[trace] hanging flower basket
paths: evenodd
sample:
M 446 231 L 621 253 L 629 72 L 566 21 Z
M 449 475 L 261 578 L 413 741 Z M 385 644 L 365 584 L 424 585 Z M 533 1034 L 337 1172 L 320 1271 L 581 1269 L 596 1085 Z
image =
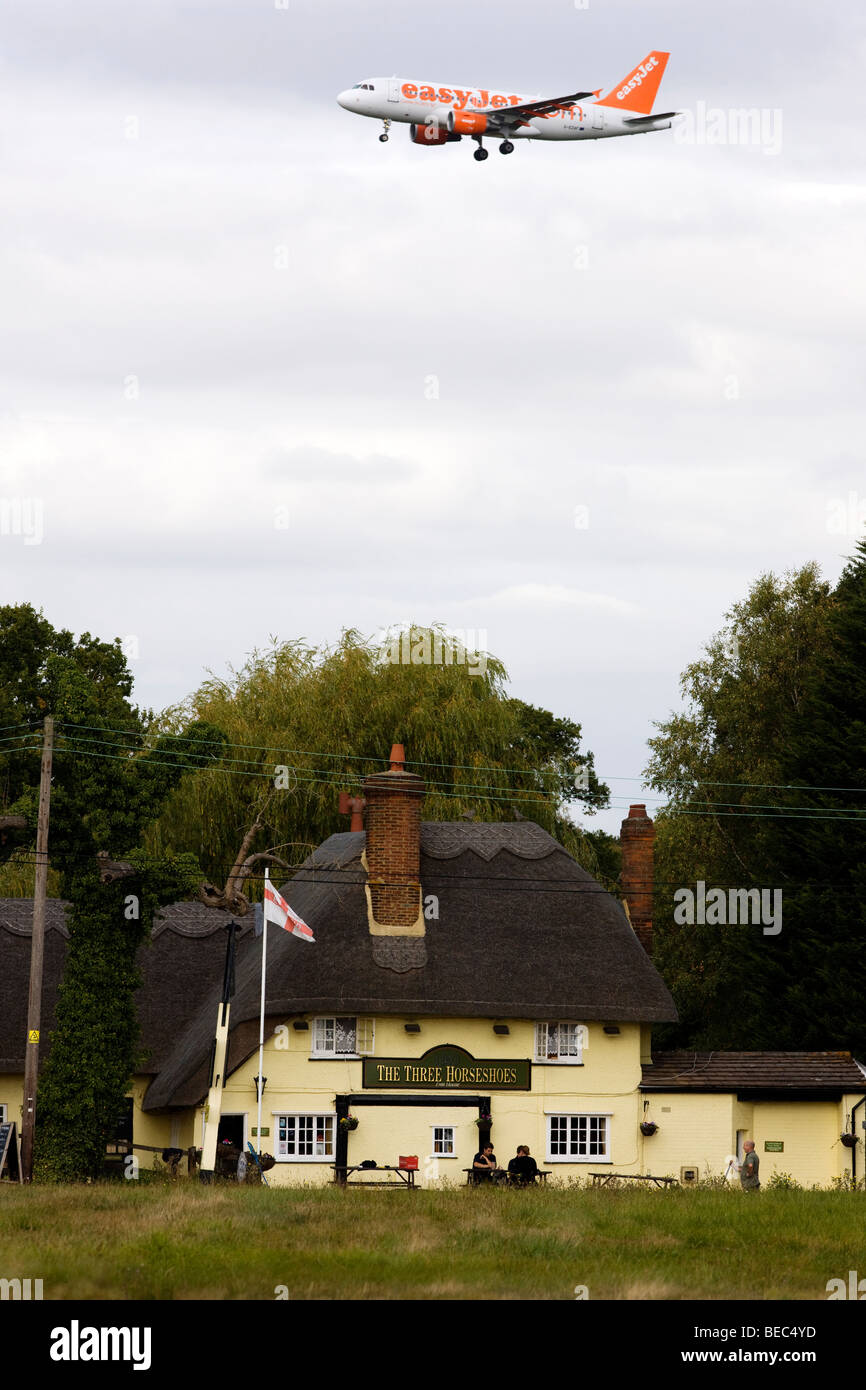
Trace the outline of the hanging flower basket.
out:
M 359 1118 L 350 1114 L 340 1119 L 340 1127 L 345 1131 L 353 1131 L 357 1129 L 359 1124 Z
M 840 1135 L 842 1145 L 848 1148 L 853 1149 L 859 1141 L 859 1136 L 847 1132 Z
M 488 1114 L 486 1115 L 482 1115 L 476 1118 L 474 1122 L 476 1126 L 480 1128 L 489 1127 L 492 1125 L 492 1117 Z
M 655 1122 L 649 1121 L 644 1121 L 640 1123 L 640 1131 L 645 1136 L 650 1136 L 655 1134 L 658 1130 L 658 1126 Z

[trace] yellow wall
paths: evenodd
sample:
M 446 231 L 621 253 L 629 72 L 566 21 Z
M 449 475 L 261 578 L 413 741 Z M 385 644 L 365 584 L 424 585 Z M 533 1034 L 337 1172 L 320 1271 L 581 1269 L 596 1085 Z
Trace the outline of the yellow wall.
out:
M 496 1157 L 503 1167 L 521 1144 L 527 1144 L 538 1163 L 561 1181 L 607 1167 L 639 1172 L 639 1133 L 640 1027 L 623 1024 L 618 1035 L 605 1035 L 601 1024 L 589 1025 L 582 1065 L 532 1063 L 532 1091 L 499 1091 L 484 1085 L 449 1095 L 490 1094 Z M 371 1158 L 381 1165 L 396 1163 L 400 1155 L 415 1154 L 419 1159 L 419 1183 L 463 1184 L 479 1143 L 476 1109 L 456 1104 L 444 1107 L 356 1106 L 359 1128 L 348 1135 L 348 1163 Z M 361 1060 L 311 1059 L 312 1031 L 298 1032 L 289 1023 L 266 1039 L 264 1069 L 267 1078 L 262 1124 L 271 1131 L 261 1142 L 266 1152 L 276 1152 L 275 1114 L 296 1112 L 333 1113 L 335 1094 L 377 1094 L 363 1089 Z M 418 1035 L 404 1032 L 408 1016 L 375 1020 L 375 1055 L 379 1057 L 420 1057 L 432 1047 L 451 1043 L 485 1059 L 534 1058 L 535 1025 L 526 1021 L 511 1022 L 508 1036 L 493 1034 L 493 1020 L 421 1019 Z M 546 1111 L 611 1113 L 612 1163 L 596 1159 L 580 1163 L 548 1162 L 546 1115 Z M 253 1079 L 259 1069 L 257 1052 L 226 1081 L 222 1113 L 246 1113 L 249 1138 L 256 1124 L 256 1098 Z M 271 1185 L 331 1182 L 331 1158 L 320 1162 L 279 1162 L 267 1177 Z M 432 1162 L 432 1124 L 455 1125 L 458 1155 Z M 410 1088 L 403 1094 L 423 1094 Z
M 16 1123 L 20 1135 L 23 1101 L 23 1089 L 24 1081 L 23 1074 L 0 1074 L 0 1104 L 6 1104 L 8 1121 Z
M 847 1097 L 839 1104 L 828 1101 L 774 1101 L 738 1102 L 734 1094 L 695 1094 L 673 1093 L 653 1093 L 647 1114 L 660 1126 L 657 1134 L 644 1140 L 644 1156 L 648 1171 L 679 1177 L 682 1165 L 697 1165 L 702 1177 L 724 1173 L 729 1157 L 736 1154 L 736 1131 L 743 1130 L 755 1142 L 760 1164 L 760 1182 L 765 1187 L 775 1173 L 787 1174 L 803 1186 L 830 1186 L 833 1179 L 851 1171 L 851 1153 L 839 1142 L 845 1120 L 859 1097 Z M 864 1177 L 864 1143 L 858 1144 L 857 1177 Z M 764 1151 L 765 1141 L 781 1141 L 785 1148 L 781 1153 Z
M 804 1186 L 829 1186 L 834 1178 L 851 1172 L 851 1154 L 838 1140 L 858 1096 L 847 1096 L 840 1103 L 783 1101 L 737 1102 L 735 1094 L 640 1093 L 642 1034 L 640 1026 L 621 1024 L 619 1035 L 605 1035 L 601 1023 L 588 1025 L 582 1065 L 532 1063 L 532 1092 L 499 1091 L 481 1084 L 471 1094 L 491 1095 L 494 1148 L 503 1167 L 521 1144 L 527 1144 L 540 1166 L 551 1171 L 551 1183 L 582 1179 L 595 1170 L 680 1176 L 683 1166 L 697 1166 L 701 1178 L 721 1175 L 735 1150 L 738 1129 L 756 1141 L 764 1187 L 775 1172 L 788 1173 Z M 454 1103 L 443 1106 L 355 1106 L 360 1126 L 348 1136 L 348 1163 L 372 1158 L 382 1165 L 396 1163 L 400 1155 L 417 1154 L 421 1185 L 462 1185 L 479 1143 L 476 1109 Z M 264 1071 L 267 1081 L 263 1105 L 264 1151 L 275 1153 L 277 1113 L 334 1113 L 335 1094 L 364 1094 L 361 1060 L 310 1059 L 313 1031 L 296 1031 L 289 1020 L 266 1037 Z M 376 1019 L 374 1056 L 419 1058 L 433 1046 L 456 1044 L 478 1058 L 507 1060 L 534 1057 L 535 1031 L 532 1022 L 511 1022 L 508 1036 L 494 1035 L 491 1020 L 420 1019 L 420 1034 L 405 1033 L 406 1017 Z M 560 1162 L 547 1159 L 547 1116 L 548 1112 L 609 1113 L 612 1148 L 610 1161 Z M 201 1143 L 201 1108 L 154 1116 L 141 1109 L 149 1077 L 134 1078 L 134 1143 L 185 1149 Z M 257 1050 L 227 1079 L 221 1112 L 245 1115 L 245 1138 L 255 1142 Z M 279 1162 L 269 1175 L 271 1185 L 332 1182 L 332 1158 L 314 1162 Z M 23 1076 L 0 1075 L 0 1098 L 20 1130 Z M 433 1158 L 432 1125 L 455 1125 L 456 1156 Z M 857 1176 L 866 1177 L 865 1135 L 858 1125 Z M 638 1130 L 641 1118 L 653 1119 L 660 1129 L 645 1139 Z M 782 1140 L 783 1154 L 764 1152 L 765 1140 Z M 138 1149 L 140 1166 L 151 1168 L 154 1155 Z M 429 1092 L 456 1102 L 465 1092 Z

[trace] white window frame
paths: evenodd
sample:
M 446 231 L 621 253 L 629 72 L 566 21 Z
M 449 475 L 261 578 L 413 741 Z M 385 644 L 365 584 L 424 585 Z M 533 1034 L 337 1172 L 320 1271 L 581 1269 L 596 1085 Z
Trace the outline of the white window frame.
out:
M 337 1122 L 336 1112 L 297 1112 L 281 1111 L 272 1113 L 274 1140 L 274 1156 L 277 1163 L 319 1163 L 332 1164 L 336 1161 Z M 295 1154 L 280 1153 L 280 1121 L 284 1119 L 312 1121 L 314 1133 L 317 1121 L 325 1121 L 330 1128 L 331 1153 Z M 296 1122 L 294 1129 L 297 1137 L 299 1127 Z M 314 1137 L 313 1143 L 315 1149 L 317 1142 Z
M 453 1123 L 439 1123 L 431 1125 L 431 1137 L 430 1158 L 441 1159 L 454 1159 L 458 1158 L 457 1147 L 457 1126 Z M 450 1152 L 436 1152 L 436 1130 L 450 1131 L 452 1148 Z
M 375 1020 L 367 1017 L 346 1015 L 323 1015 L 312 1018 L 311 1041 L 311 1057 L 318 1059 L 326 1058 L 336 1060 L 357 1059 L 374 1054 L 375 1028 Z M 338 1018 L 354 1018 L 354 1028 L 356 1049 L 352 1052 L 339 1052 L 335 1050 L 336 1034 L 336 1020 Z M 325 1026 L 328 1022 L 333 1024 L 334 1044 L 330 1049 L 321 1045 L 322 1036 L 326 1031 Z M 364 1046 L 359 1048 L 359 1037 Z
M 587 1034 L 585 1025 L 565 1020 L 552 1020 L 544 1022 L 537 1022 L 535 1026 L 535 1060 L 536 1064 L 561 1065 L 583 1065 L 583 1049 Z M 576 1030 L 577 1051 L 564 1056 L 558 1053 L 551 1055 L 549 1051 L 549 1030 L 554 1027 L 558 1030 L 564 1027 Z
M 6 1123 L 8 1118 L 8 1107 L 7 1103 L 0 1103 L 0 1124 Z
M 611 1163 L 611 1121 L 612 1117 L 610 1112 L 571 1112 L 558 1110 L 546 1112 L 546 1163 L 597 1164 Z M 603 1121 L 605 1145 L 604 1153 L 586 1154 L 570 1153 L 564 1154 L 552 1152 L 553 1121 L 568 1121 L 566 1132 L 570 1143 L 572 1132 L 572 1121 Z

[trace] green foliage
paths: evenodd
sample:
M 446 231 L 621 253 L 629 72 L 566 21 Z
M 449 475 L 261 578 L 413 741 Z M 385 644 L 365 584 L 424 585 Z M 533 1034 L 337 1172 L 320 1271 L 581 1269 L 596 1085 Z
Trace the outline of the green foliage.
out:
M 783 781 L 793 785 L 783 798 L 798 818 L 769 824 L 784 885 L 784 930 L 772 958 L 770 988 L 784 999 L 784 1018 L 778 1034 L 780 1047 L 847 1047 L 859 1057 L 866 1056 L 866 1019 L 862 1010 L 866 989 L 866 724 L 866 542 L 861 542 L 834 592 L 825 643 L 819 649 L 805 685 L 801 716 L 787 742 Z
M 152 857 L 141 848 L 142 833 L 190 767 L 203 767 L 219 755 L 225 736 L 201 721 L 155 738 L 147 735 L 150 717 L 129 704 L 132 682 L 120 644 L 56 630 L 28 605 L 0 608 L 0 712 L 5 723 L 34 723 L 50 713 L 56 721 L 49 842 L 55 891 L 71 904 L 69 945 L 49 1055 L 40 1076 L 37 1104 L 36 1175 L 60 1180 L 96 1175 L 138 1059 L 138 1034 L 132 995 L 139 982 L 135 958 L 159 906 L 190 894 L 202 875 L 192 855 Z M 20 855 L 22 839 L 32 855 L 39 794 L 41 730 L 28 748 L 17 738 L 0 757 L 4 812 L 25 815 L 29 827 L 3 848 L 7 860 L 15 853 L 21 883 L 31 890 Z M 133 874 L 117 882 L 101 883 L 98 853 L 132 865 Z
M 787 1172 L 775 1171 L 764 1186 L 769 1190 L 782 1191 L 799 1191 L 803 1190 L 802 1185 Z
M 649 784 L 668 795 L 667 807 L 657 816 L 654 958 L 673 993 L 680 1015 L 679 1025 L 658 1031 L 661 1045 L 721 1048 L 803 1046 L 803 1041 L 781 1043 L 786 985 L 773 968 L 780 957 L 779 938 L 764 937 L 759 926 L 681 926 L 673 922 L 673 897 L 676 887 L 695 887 L 697 880 L 719 887 L 785 886 L 785 936 L 792 876 L 784 874 L 773 807 L 785 805 L 785 794 L 766 786 L 786 782 L 790 744 L 804 720 L 805 695 L 811 673 L 829 649 L 829 619 L 835 600 L 813 564 L 780 578 L 768 573 L 757 580 L 745 601 L 732 606 L 723 629 L 707 644 L 705 655 L 686 669 L 680 681 L 687 708 L 659 724 L 646 774 Z
M 338 791 L 360 794 L 365 775 L 384 768 L 392 742 L 404 743 L 409 767 L 424 776 L 428 790 L 422 812 L 427 820 L 452 820 L 469 813 L 481 820 L 512 819 L 516 814 L 540 822 L 592 871 L 616 872 L 617 861 L 607 836 L 590 837 L 569 819 L 570 803 L 579 802 L 588 814 L 606 803 L 609 791 L 595 776 L 592 754 L 582 750 L 580 725 L 506 696 L 506 668 L 489 654 L 484 669 L 473 675 L 470 663 L 394 664 L 384 659 L 382 648 L 347 630 L 334 648 L 314 648 L 302 642 L 276 643 L 268 653 L 254 653 L 242 669 L 224 680 L 211 676 L 187 701 L 164 715 L 160 726 L 172 732 L 199 718 L 225 731 L 231 743 L 226 761 L 214 770 L 187 778 L 174 793 L 146 841 L 155 854 L 182 848 L 198 856 L 212 880 L 224 882 L 243 833 L 258 813 L 262 819 L 261 843 L 282 846 L 284 857 L 295 864 L 328 835 L 349 827 L 338 811 Z M 429 649 L 435 635 L 454 656 L 456 647 L 439 629 L 411 629 L 412 650 Z M 289 768 L 287 788 L 273 786 L 281 767 Z

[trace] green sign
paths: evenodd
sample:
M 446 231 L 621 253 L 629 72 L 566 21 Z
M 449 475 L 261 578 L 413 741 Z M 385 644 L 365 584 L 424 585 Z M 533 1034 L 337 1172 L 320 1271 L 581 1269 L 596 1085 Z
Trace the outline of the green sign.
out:
M 527 1059 L 476 1059 L 461 1046 L 447 1044 L 432 1048 L 419 1058 L 365 1058 L 363 1065 L 363 1087 L 371 1089 L 402 1089 L 443 1091 L 454 1090 L 474 1090 L 480 1088 L 500 1090 L 529 1090 L 531 1086 L 531 1062 Z
M 774 1141 L 766 1140 L 764 1143 L 764 1152 L 776 1152 L 780 1153 L 784 1151 L 784 1145 L 783 1141 Z

